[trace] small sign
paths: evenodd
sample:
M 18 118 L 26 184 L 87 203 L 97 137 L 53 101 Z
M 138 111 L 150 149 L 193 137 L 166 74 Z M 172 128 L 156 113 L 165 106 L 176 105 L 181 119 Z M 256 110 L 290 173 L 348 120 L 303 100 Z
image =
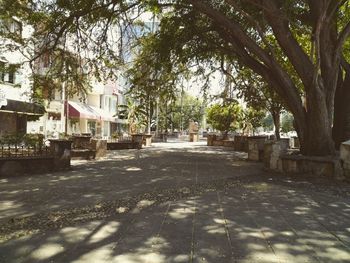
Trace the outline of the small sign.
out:
M 7 104 L 7 100 L 5 94 L 5 93 L 1 88 L 0 90 L 0 107 L 8 105 Z

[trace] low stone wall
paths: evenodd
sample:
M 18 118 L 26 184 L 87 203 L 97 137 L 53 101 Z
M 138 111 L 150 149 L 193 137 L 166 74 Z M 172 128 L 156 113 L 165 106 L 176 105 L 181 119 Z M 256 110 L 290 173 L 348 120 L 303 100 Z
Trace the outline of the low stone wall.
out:
M 116 150 L 133 149 L 138 149 L 139 147 L 139 143 L 137 142 L 108 142 L 107 145 L 107 150 Z
M 189 141 L 192 142 L 198 142 L 199 140 L 199 136 L 198 132 L 191 132 L 189 137 Z
M 207 137 L 207 146 L 213 146 L 213 144 L 216 139 L 217 135 L 213 134 L 208 134 Z
M 248 136 L 245 136 L 237 135 L 235 136 L 234 137 L 234 150 L 237 151 L 248 152 Z
M 317 176 L 324 176 L 338 178 L 342 178 L 343 173 L 342 170 L 340 159 L 335 157 L 321 157 L 313 156 L 291 155 L 283 155 L 281 157 L 282 165 L 282 169 L 284 173 L 303 174 L 308 173 Z
M 88 149 L 72 149 L 71 152 L 71 159 L 74 160 L 90 160 L 95 159 L 96 155 L 96 151 Z
M 150 134 L 145 134 L 147 135 L 143 135 L 143 142 L 142 142 L 144 146 L 151 146 L 152 142 L 152 135 Z
M 340 158 L 342 162 L 342 164 L 344 175 L 347 179 L 350 179 L 350 139 L 349 141 L 343 142 L 340 147 Z
M 85 135 L 73 135 L 72 138 L 73 143 L 72 148 L 77 149 L 89 149 L 91 146 L 91 136 Z
M 281 156 L 286 154 L 289 147 L 289 139 L 280 139 L 282 140 L 274 141 L 266 141 L 264 145 L 264 166 L 266 169 L 270 169 L 278 171 L 282 171 L 283 169 L 282 165 L 282 161 L 280 158 Z
M 212 146 L 223 146 L 224 145 L 224 141 L 222 140 L 214 140 L 212 144 Z
M 54 169 L 57 170 L 62 170 L 69 169 L 70 167 L 71 156 L 72 142 L 71 140 L 59 140 L 54 139 L 50 140 L 50 151 L 51 153 L 54 157 Z
M 267 139 L 267 136 L 250 136 L 252 137 L 248 137 L 248 160 L 257 161 L 263 161 L 264 155 L 264 145 Z
M 0 176 L 8 177 L 21 175 L 26 174 L 36 174 L 50 172 L 54 171 L 54 156 L 48 156 L 46 157 L 32 157 L 10 158 L 6 158 L 0 159 Z
M 95 151 L 95 158 L 102 158 L 106 156 L 107 152 L 107 140 L 99 139 L 92 139 L 91 142 L 91 149 Z
M 223 146 L 226 147 L 230 147 L 234 148 L 234 141 L 232 140 L 223 140 Z

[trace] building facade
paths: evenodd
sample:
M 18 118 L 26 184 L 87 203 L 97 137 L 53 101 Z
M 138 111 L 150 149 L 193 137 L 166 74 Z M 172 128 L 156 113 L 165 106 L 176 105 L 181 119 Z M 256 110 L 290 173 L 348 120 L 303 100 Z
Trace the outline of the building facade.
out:
M 27 129 L 27 121 L 39 118 L 40 116 L 44 114 L 44 108 L 40 105 L 36 104 L 31 101 L 32 87 L 30 66 L 25 55 L 18 50 L 7 50 L 5 47 L 10 44 L 14 46 L 17 44 L 12 41 L 3 37 L 0 40 L 1 53 L 0 54 L 0 136 L 7 134 L 21 133 L 25 133 Z M 0 24 L 0 30 L 14 34 L 18 34 L 24 38 L 28 37 L 30 33 L 30 28 L 22 26 L 21 22 L 14 18 L 12 19 L 2 20 Z

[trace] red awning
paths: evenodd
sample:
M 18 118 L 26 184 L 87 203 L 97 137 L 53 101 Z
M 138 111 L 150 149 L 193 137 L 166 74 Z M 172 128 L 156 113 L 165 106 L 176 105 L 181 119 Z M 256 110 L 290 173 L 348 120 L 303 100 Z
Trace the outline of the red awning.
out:
M 69 117 L 77 118 L 81 118 L 99 120 L 108 121 L 112 122 L 116 122 L 117 118 L 113 116 L 113 114 L 109 112 L 99 108 L 91 106 L 87 104 L 78 102 L 68 101 L 69 107 Z
M 69 106 L 68 111 L 68 115 L 69 117 L 80 118 L 91 119 L 100 120 L 100 114 L 94 110 L 94 108 L 84 103 L 68 101 Z

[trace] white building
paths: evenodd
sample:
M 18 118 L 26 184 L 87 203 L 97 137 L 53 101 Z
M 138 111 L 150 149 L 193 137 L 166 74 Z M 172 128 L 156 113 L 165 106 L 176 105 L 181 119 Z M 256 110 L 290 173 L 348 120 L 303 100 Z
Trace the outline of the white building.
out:
M 23 53 L 24 50 L 19 51 L 20 46 L 8 39 L 4 38 L 0 38 L 0 134 L 13 133 L 26 133 L 27 120 L 31 118 L 36 118 L 44 113 L 43 107 L 42 107 L 31 102 L 32 87 L 30 67 L 28 61 L 29 54 Z M 0 21 L 0 31 L 21 35 L 25 39 L 31 35 L 31 28 L 27 26 L 23 27 L 22 23 L 14 18 Z M 12 45 L 12 47 L 19 47 L 16 49 L 9 49 L 7 45 Z

